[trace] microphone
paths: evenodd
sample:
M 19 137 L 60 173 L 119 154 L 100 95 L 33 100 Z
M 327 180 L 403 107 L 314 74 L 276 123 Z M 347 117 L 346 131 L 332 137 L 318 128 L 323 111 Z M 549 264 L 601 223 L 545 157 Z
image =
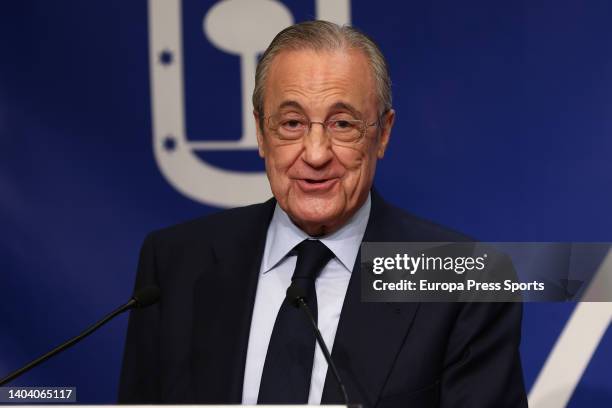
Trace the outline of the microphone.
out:
M 311 324 L 316 337 L 316 339 L 332 372 L 341 392 L 346 406 L 349 407 L 349 399 L 344 385 L 340 377 L 336 367 L 327 348 L 319 330 L 311 310 L 305 302 L 306 295 L 304 289 L 292 283 L 288 288 L 286 294 L 287 301 L 293 306 L 304 311 L 308 318 Z
M 72 346 L 91 334 L 116 316 L 131 309 L 138 308 L 145 308 L 158 302 L 160 298 L 160 289 L 155 286 L 148 286 L 136 291 L 128 302 L 119 307 L 99 321 L 85 330 L 75 337 L 63 343 L 47 353 L 32 361 L 23 367 L 11 373 L 0 380 L 0 386 L 4 385 L 57 354 L 66 349 Z

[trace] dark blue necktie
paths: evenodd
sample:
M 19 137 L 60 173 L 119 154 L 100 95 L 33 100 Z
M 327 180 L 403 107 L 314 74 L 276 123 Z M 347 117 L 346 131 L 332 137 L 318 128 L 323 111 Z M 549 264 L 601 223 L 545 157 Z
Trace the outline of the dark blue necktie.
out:
M 288 303 L 286 299 L 282 304 L 277 316 L 266 355 L 258 397 L 258 404 L 306 404 L 308 400 L 315 347 L 315 336 L 312 328 L 303 312 Z M 305 240 L 295 247 L 298 253 L 295 270 L 291 281 L 302 288 L 306 294 L 307 303 L 316 319 L 317 315 L 317 304 L 315 286 L 316 278 L 325 265 L 334 257 L 333 253 L 322 243 L 318 240 Z

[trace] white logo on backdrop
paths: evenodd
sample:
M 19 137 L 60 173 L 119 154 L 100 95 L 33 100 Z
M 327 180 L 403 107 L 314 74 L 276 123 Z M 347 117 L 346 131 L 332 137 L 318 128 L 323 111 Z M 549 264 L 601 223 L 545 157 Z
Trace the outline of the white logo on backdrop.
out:
M 556 342 L 537 378 L 529 394 L 529 406 L 533 408 L 561 408 L 567 406 L 587 367 L 612 322 L 612 302 L 579 302 L 573 312 Z M 612 250 L 609 250 L 599 267 L 584 295 L 584 299 L 607 299 L 612 291 Z
M 295 22 L 289 8 L 279 2 L 272 0 L 222 0 L 213 5 L 203 17 L 203 40 L 208 41 L 222 51 L 240 57 L 240 78 L 223 79 L 241 81 L 241 95 L 236 95 L 236 112 L 241 111 L 242 135 L 238 141 L 225 141 L 222 136 L 216 142 L 213 135 L 206 135 L 206 141 L 189 141 L 186 134 L 184 96 L 181 0 L 149 0 L 149 43 L 153 137 L 154 153 L 157 164 L 167 181 L 179 192 L 192 199 L 205 204 L 222 207 L 240 206 L 266 200 L 271 194 L 265 172 L 249 172 L 224 169 L 209 164 L 197 156 L 196 151 L 257 149 L 255 124 L 252 115 L 251 95 L 254 88 L 254 77 L 258 54 L 263 52 L 276 33 Z M 350 0 L 316 0 L 316 18 L 343 24 L 350 24 Z

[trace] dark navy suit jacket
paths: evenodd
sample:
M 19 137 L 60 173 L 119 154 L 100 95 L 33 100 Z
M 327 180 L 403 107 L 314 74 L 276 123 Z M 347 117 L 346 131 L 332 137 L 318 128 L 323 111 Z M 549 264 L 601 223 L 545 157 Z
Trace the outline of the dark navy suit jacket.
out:
M 258 276 L 268 228 L 276 202 L 272 199 L 264 203 L 225 211 L 150 234 L 143 244 L 135 287 L 158 285 L 162 292 L 160 304 L 131 312 L 120 383 L 119 403 L 240 403 L 251 318 Z M 519 354 L 522 307 L 520 303 L 361 303 L 360 298 L 360 267 L 358 258 L 347 290 L 332 352 L 351 401 L 367 407 L 527 407 Z M 465 237 L 413 216 L 384 202 L 377 194 L 373 192 L 371 213 L 363 241 L 386 242 L 418 241 L 425 242 L 465 241 Z M 343 402 L 330 372 L 326 378 L 321 404 Z

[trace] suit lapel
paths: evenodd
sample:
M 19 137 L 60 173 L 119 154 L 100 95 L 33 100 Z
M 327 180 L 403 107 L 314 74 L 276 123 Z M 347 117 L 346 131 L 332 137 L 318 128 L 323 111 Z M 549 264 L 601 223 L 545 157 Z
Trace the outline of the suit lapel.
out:
M 216 260 L 214 267 L 203 272 L 194 287 L 195 304 L 194 323 L 193 365 L 195 402 L 241 404 L 243 380 L 251 318 L 261 262 L 265 245 L 267 230 L 276 203 L 273 199 L 261 205 L 247 220 L 241 220 L 240 224 L 230 235 L 223 231 L 211 232 L 221 237 L 215 241 L 213 250 Z
M 332 357 L 338 368 L 339 374 L 345 384 L 350 401 L 362 404 L 366 407 L 373 407 L 377 401 L 410 327 L 418 307 L 418 303 L 369 303 L 361 302 L 360 255 L 359 253 L 352 273 L 343 306 L 342 312 L 333 346 Z M 388 206 L 376 193 L 372 191 L 372 206 L 367 228 L 363 240 L 373 242 L 385 242 L 400 234 L 396 234 L 398 228 L 396 223 L 388 210 Z M 342 398 L 332 374 L 328 370 L 323 391 L 322 404 L 343 403 Z

